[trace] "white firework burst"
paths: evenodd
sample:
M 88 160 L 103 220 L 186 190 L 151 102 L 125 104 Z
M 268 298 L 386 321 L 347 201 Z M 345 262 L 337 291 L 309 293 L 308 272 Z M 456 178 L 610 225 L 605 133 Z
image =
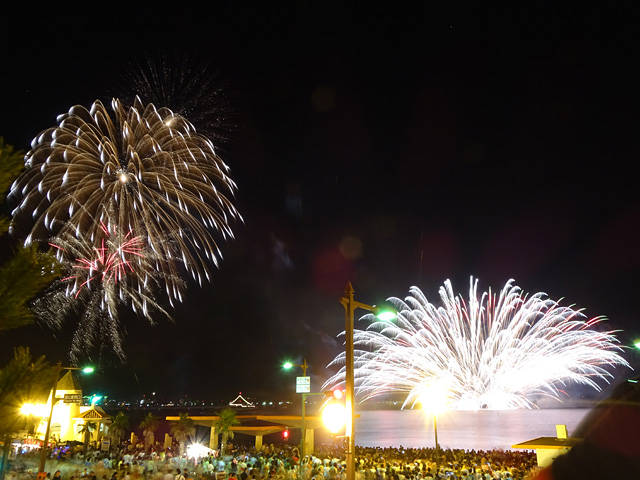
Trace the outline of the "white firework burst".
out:
M 187 272 L 201 285 L 210 280 L 209 265 L 218 263 L 221 253 L 213 235 L 219 235 L 224 239 L 232 238 L 231 222 L 241 218 L 230 198 L 237 188 L 228 174 L 228 167 L 215 152 L 212 141 L 198 133 L 190 122 L 166 108 L 159 108 L 136 99 L 132 107 L 125 107 L 117 98 L 112 101 L 113 115 L 97 100 L 90 109 L 78 105 L 58 118 L 58 125 L 45 131 L 34 140 L 25 160 L 26 169 L 12 186 L 8 199 L 17 205 L 13 212 L 12 232 L 16 235 L 26 234 L 25 244 L 33 242 L 49 242 L 52 237 L 82 237 L 92 243 L 100 237 L 103 224 L 114 224 L 123 230 L 145 238 L 149 247 L 155 254 L 155 268 L 159 273 L 170 302 L 182 300 L 181 283 L 177 280 Z
M 580 310 L 562 306 L 542 293 L 526 296 L 510 279 L 497 297 L 490 292 L 477 296 L 477 281 L 471 278 L 468 305 L 461 296 L 454 295 L 451 283 L 447 280 L 439 292 L 442 306 L 432 305 L 418 287 L 412 287 L 406 300 L 391 298 L 399 313 L 393 322 L 379 321 L 369 314 L 363 318 L 372 322 L 366 330 L 354 330 L 354 374 L 356 395 L 360 402 L 385 393 L 399 393 L 407 395 L 402 408 L 433 401 L 436 394 L 445 397 L 447 408 L 460 410 L 532 408 L 535 396 L 545 395 L 558 400 L 563 387 L 569 383 L 583 384 L 599 390 L 598 380 L 606 381 L 613 376 L 606 368 L 619 365 L 630 366 L 619 354 L 622 350 L 613 332 L 599 328 L 604 317 L 587 319 Z M 345 372 L 344 367 L 323 386 L 328 387 L 344 383 Z M 344 365 L 345 356 L 342 352 L 330 365 Z

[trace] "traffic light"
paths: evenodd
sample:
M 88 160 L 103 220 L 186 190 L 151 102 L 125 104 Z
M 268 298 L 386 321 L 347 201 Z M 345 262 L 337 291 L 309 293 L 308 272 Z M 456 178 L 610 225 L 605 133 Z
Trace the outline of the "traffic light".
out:
M 343 397 L 345 392 L 344 391 L 337 388 L 334 388 L 336 389 L 324 391 L 325 396 L 327 401 L 337 400 L 341 400 Z
M 288 441 L 289 437 L 289 431 L 287 427 L 282 433 L 283 437 L 283 439 L 285 442 Z
M 333 435 L 344 427 L 346 418 L 345 407 L 343 398 L 345 392 L 337 387 L 332 390 L 324 391 L 325 397 L 325 403 L 322 412 L 322 417 L 324 425 L 325 425 Z

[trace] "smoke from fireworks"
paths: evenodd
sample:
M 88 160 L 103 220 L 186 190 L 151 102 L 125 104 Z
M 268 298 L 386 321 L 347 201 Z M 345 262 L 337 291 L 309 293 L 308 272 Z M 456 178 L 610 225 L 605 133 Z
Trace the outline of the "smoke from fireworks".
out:
M 455 296 L 449 280 L 439 291 L 442 306 L 438 307 L 430 303 L 417 287 L 413 287 L 405 301 L 395 298 L 390 299 L 399 312 L 394 322 L 377 321 L 371 314 L 364 317 L 371 322 L 367 330 L 354 330 L 354 371 L 356 396 L 361 401 L 387 393 L 401 393 L 406 395 L 403 407 L 433 402 L 437 395 L 443 396 L 449 408 L 462 410 L 532 408 L 534 396 L 544 395 L 558 400 L 563 385 L 575 382 L 600 390 L 597 380 L 606 380 L 612 376 L 605 367 L 628 364 L 617 352 L 622 350 L 612 332 L 602 332 L 595 328 L 605 319 L 601 317 L 586 320 L 581 312 L 570 307 L 563 307 L 542 293 L 526 296 L 510 279 L 497 297 L 489 291 L 477 297 L 477 281 L 471 280 L 468 304 L 459 296 Z M 323 388 L 344 382 L 345 372 L 343 368 L 327 381 Z M 344 364 L 345 354 L 341 353 L 330 365 Z

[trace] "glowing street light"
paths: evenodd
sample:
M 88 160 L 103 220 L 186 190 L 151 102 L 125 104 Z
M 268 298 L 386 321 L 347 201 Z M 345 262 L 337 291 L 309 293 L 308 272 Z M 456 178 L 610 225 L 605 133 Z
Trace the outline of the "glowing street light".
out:
M 45 468 L 51 424 L 54 406 L 56 402 L 56 397 L 57 385 L 59 380 L 60 374 L 63 370 L 74 370 L 81 371 L 86 374 L 91 374 L 94 370 L 94 368 L 89 366 L 85 367 L 63 367 L 60 361 L 58 361 L 56 366 L 54 379 L 51 396 L 51 403 L 43 444 L 41 450 L 38 474 L 38 478 L 44 477 Z
M 287 363 L 283 364 L 283 368 L 288 370 L 289 369 L 295 366 L 298 367 L 302 368 L 303 374 L 302 376 L 306 376 L 306 371 L 308 367 L 308 364 L 306 363 L 306 359 L 303 359 L 303 363 L 301 364 L 294 364 L 290 362 L 285 362 Z
M 42 404 L 25 403 L 21 407 L 21 413 L 26 416 L 31 415 L 37 417 L 45 417 L 47 413 L 46 412 L 46 405 Z
M 349 439 L 346 454 L 347 480 L 355 480 L 355 408 L 354 404 L 355 400 L 354 383 L 354 312 L 358 307 L 371 312 L 381 320 L 388 321 L 394 318 L 398 314 L 395 311 L 375 306 L 371 306 L 354 300 L 354 289 L 349 281 L 345 288 L 344 295 L 340 300 L 345 309 L 345 384 L 346 388 L 345 397 L 345 411 L 346 415 L 345 436 Z
M 24 403 L 20 409 L 20 413 L 26 418 L 28 435 L 33 435 L 34 426 L 32 422 L 34 421 L 34 417 L 38 417 L 43 418 L 47 415 L 46 410 L 46 405 L 42 404 Z
M 448 398 L 446 389 L 441 386 L 436 384 L 432 384 L 424 388 L 419 398 L 423 411 L 424 411 L 433 415 L 434 432 L 435 440 L 435 446 L 436 464 L 437 472 L 439 469 L 439 449 L 437 431 L 437 416 L 446 410 Z
M 324 392 L 329 398 L 328 403 L 322 408 L 322 417 L 323 423 L 332 434 L 339 432 L 346 425 L 346 409 L 344 404 L 340 401 L 343 396 L 343 392 L 337 388 L 333 390 Z

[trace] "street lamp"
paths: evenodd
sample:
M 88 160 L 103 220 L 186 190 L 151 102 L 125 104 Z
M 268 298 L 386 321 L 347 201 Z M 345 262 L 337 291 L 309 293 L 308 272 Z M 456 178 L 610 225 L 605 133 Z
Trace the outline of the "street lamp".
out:
M 435 442 L 436 472 L 439 471 L 439 450 L 437 430 L 437 416 L 446 410 L 448 398 L 446 389 L 442 388 L 440 385 L 434 384 L 424 388 L 419 398 L 423 411 L 433 414 L 433 419 Z
M 303 376 L 306 376 L 306 371 L 308 367 L 308 364 L 306 363 L 306 359 L 303 359 L 303 363 L 301 364 L 294 364 L 290 362 L 286 362 L 283 366 L 283 368 L 287 369 L 287 370 L 295 366 L 302 368 L 303 374 Z
M 322 418 L 324 424 L 332 434 L 335 434 L 345 426 L 345 405 L 340 401 L 343 395 L 343 391 L 336 389 L 324 392 L 329 399 L 322 411 Z
M 354 313 L 355 309 L 360 308 L 374 313 L 379 319 L 387 321 L 395 318 L 396 312 L 365 304 L 354 300 L 354 289 L 349 281 L 345 287 L 344 296 L 339 300 L 345 309 L 345 385 L 346 389 L 345 396 L 345 408 L 346 416 L 345 435 L 348 439 L 347 451 L 346 452 L 347 480 L 355 480 L 355 408 L 354 404 L 355 400 L 354 383 Z
M 56 365 L 54 381 L 52 386 L 51 403 L 43 444 L 41 449 L 38 479 L 43 478 L 44 476 L 45 468 L 51 424 L 54 406 L 56 402 L 56 397 L 57 385 L 59 380 L 60 374 L 63 370 L 78 370 L 88 374 L 94 371 L 93 367 L 63 367 L 59 360 Z

